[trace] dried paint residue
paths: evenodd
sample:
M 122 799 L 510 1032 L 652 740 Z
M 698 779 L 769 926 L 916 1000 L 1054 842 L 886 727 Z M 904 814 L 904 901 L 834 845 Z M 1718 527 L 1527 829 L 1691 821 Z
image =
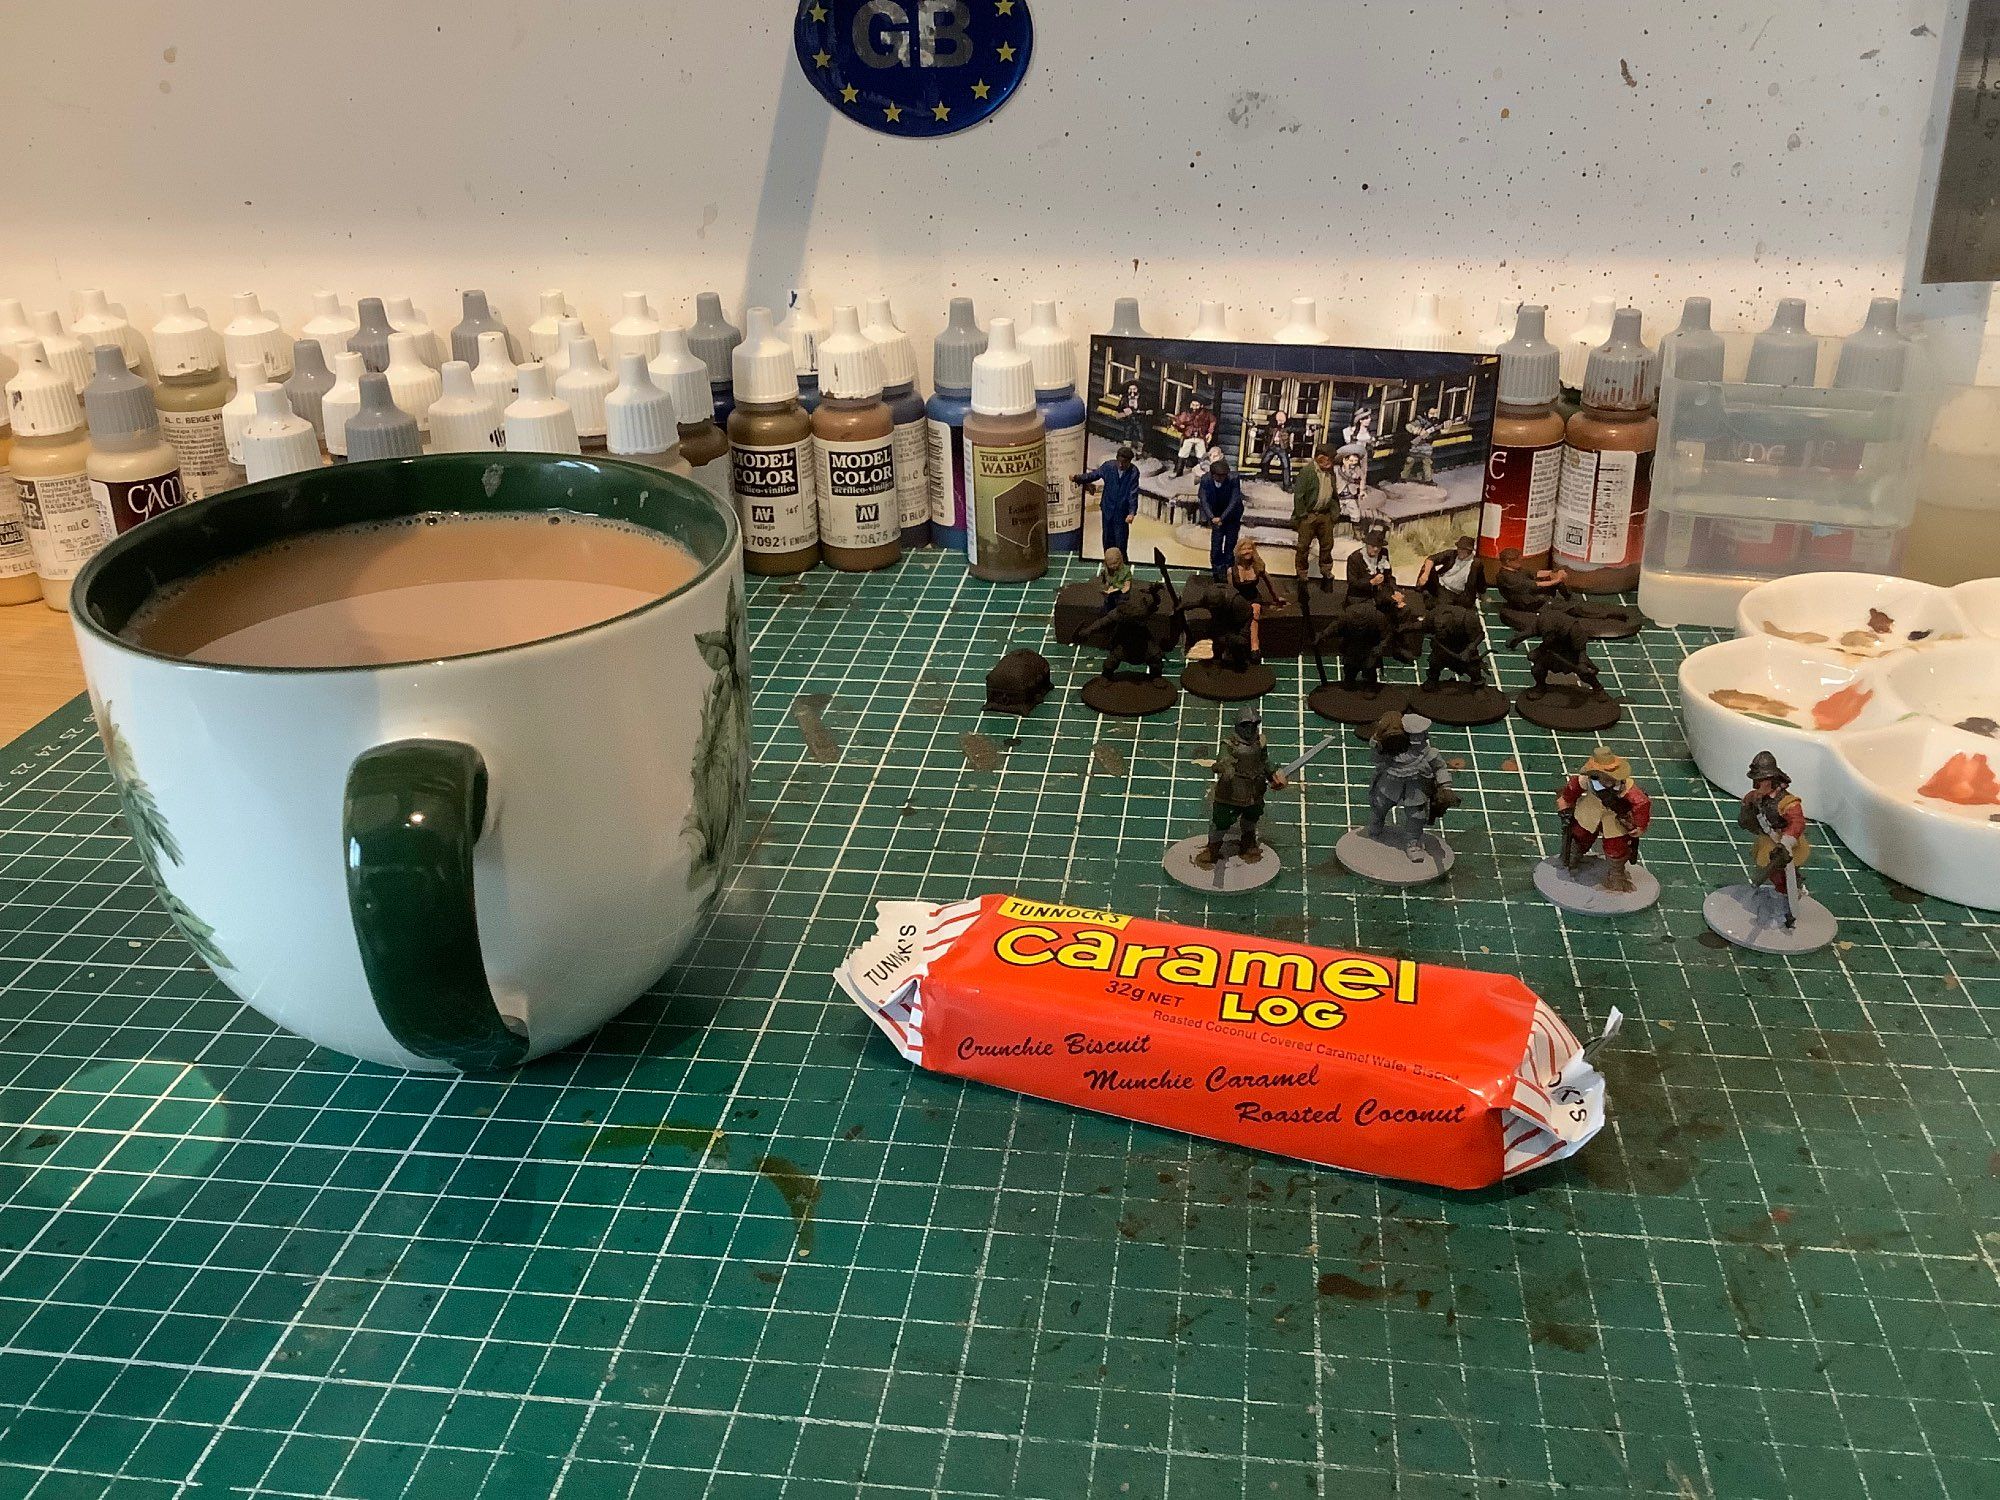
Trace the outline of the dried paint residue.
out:
M 1765 694 L 1739 689 L 1718 689 L 1709 694 L 1710 699 L 1721 707 L 1755 717 L 1790 723 L 1796 710 L 1793 705 Z
M 813 1217 L 821 1192 L 821 1184 L 789 1160 L 775 1156 L 763 1156 L 754 1161 L 754 1168 L 775 1187 L 783 1198 L 795 1222 L 795 1239 L 797 1254 L 802 1258 L 810 1255 L 814 1240 Z
M 1868 629 L 1877 636 L 1889 633 L 1894 627 L 1894 618 L 1877 608 L 1871 608 L 1868 615 Z
M 2000 805 L 2000 782 L 1983 753 L 1960 752 L 1951 756 L 1937 772 L 1919 788 L 1919 795 L 1963 806 Z
M 1855 720 L 1874 696 L 1874 692 L 1850 683 L 1812 705 L 1811 712 L 1815 728 L 1823 731 L 1844 728 Z
M 1769 618 L 1762 622 L 1763 631 L 1770 635 L 1804 644 L 1824 644 L 1829 638 L 1822 633 L 1807 631 L 1791 631 L 1780 628 Z

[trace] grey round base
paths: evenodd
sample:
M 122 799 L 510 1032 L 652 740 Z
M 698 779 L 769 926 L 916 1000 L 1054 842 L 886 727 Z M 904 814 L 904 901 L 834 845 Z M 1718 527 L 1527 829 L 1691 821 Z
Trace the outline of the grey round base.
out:
M 1402 842 L 1386 842 L 1372 836 L 1363 828 L 1354 828 L 1340 838 L 1336 846 L 1335 855 L 1350 872 L 1379 884 L 1397 887 L 1420 885 L 1442 878 L 1455 864 L 1455 854 L 1440 837 L 1428 831 L 1423 834 L 1417 848 L 1419 858 L 1413 860 Z
M 1122 673 L 1107 677 L 1100 675 L 1090 680 L 1080 689 L 1079 696 L 1084 703 L 1098 713 L 1111 717 L 1140 718 L 1170 710 L 1177 702 L 1179 694 L 1172 681 L 1164 676 L 1150 678 Z
M 1187 664 L 1182 673 L 1181 686 L 1194 695 L 1211 701 L 1228 702 L 1244 701 L 1263 696 L 1276 688 L 1276 678 L 1271 669 L 1261 663 L 1253 664 L 1241 671 L 1233 671 L 1212 661 L 1198 661 Z
M 1167 873 L 1184 886 L 1209 894 L 1237 895 L 1256 890 L 1274 881 L 1283 870 L 1282 861 L 1268 843 L 1260 843 L 1258 857 L 1248 862 L 1235 856 L 1236 836 L 1233 832 L 1225 837 L 1223 857 L 1208 869 L 1196 863 L 1195 856 L 1204 852 L 1208 843 L 1207 835 L 1197 835 L 1180 841 L 1168 848 L 1162 862 Z
M 1598 855 L 1586 855 L 1574 872 L 1567 870 L 1557 859 L 1544 859 L 1536 866 L 1533 879 L 1538 890 L 1551 903 L 1567 911 L 1594 916 L 1622 916 L 1644 911 L 1656 904 L 1662 891 L 1658 879 L 1641 865 L 1628 865 L 1627 871 L 1634 889 L 1628 892 L 1611 891 L 1602 884 L 1610 868 L 1610 862 Z
M 1788 928 L 1783 925 L 1783 907 L 1777 892 L 1765 884 L 1753 886 L 1746 883 L 1715 890 L 1705 898 L 1703 913 L 1709 928 L 1736 946 L 1763 953 L 1798 955 L 1816 951 L 1830 945 L 1837 937 L 1837 921 L 1828 909 L 1807 894 L 1794 897 L 1795 926 Z

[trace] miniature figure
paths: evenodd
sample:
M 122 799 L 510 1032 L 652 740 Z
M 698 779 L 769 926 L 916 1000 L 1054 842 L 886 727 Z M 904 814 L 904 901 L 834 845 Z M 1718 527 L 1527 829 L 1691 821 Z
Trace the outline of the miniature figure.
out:
M 1140 477 L 1131 446 L 1121 446 L 1113 459 L 1086 473 L 1075 476 L 1075 481 L 1086 493 L 1094 486 L 1102 486 L 1100 501 L 1102 551 L 1107 555 L 1114 550 L 1123 555 L 1129 546 L 1129 524 L 1137 512 L 1140 489 Z
M 1420 566 L 1416 586 L 1429 596 L 1434 605 L 1448 603 L 1476 609 L 1479 596 L 1486 590 L 1485 574 L 1476 561 L 1477 541 L 1473 536 L 1459 536 L 1452 548 L 1427 556 Z
M 1419 688 L 1411 696 L 1411 707 L 1437 722 L 1460 726 L 1491 724 L 1505 718 L 1510 708 L 1508 697 L 1487 680 L 1485 630 L 1476 610 L 1458 603 L 1440 604 L 1429 618 L 1429 652 L 1426 673 Z
M 1293 773 L 1336 742 L 1330 735 L 1285 767 L 1273 770 L 1257 709 L 1247 705 L 1239 712 L 1232 731 L 1218 750 L 1213 767 L 1212 805 L 1209 831 L 1171 845 L 1163 860 L 1164 867 L 1181 883 L 1206 891 L 1236 893 L 1257 888 L 1277 877 L 1280 863 L 1275 852 L 1259 841 L 1257 833 L 1269 789 L 1284 789 Z
M 1423 415 L 1412 419 L 1405 428 L 1411 439 L 1400 477 L 1403 482 L 1417 481 L 1427 485 L 1434 485 L 1434 445 L 1444 425 L 1439 409 L 1433 406 Z
M 1204 581 L 1199 597 L 1191 592 L 1187 608 L 1206 611 L 1205 626 L 1188 625 L 1188 631 L 1209 645 L 1205 656 L 1191 652 L 1180 683 L 1190 692 L 1213 701 L 1232 702 L 1258 697 L 1276 688 L 1276 675 L 1259 660 L 1252 644 L 1257 619 L 1251 600 L 1233 586 Z
M 1367 491 L 1365 461 L 1360 453 L 1343 451 L 1339 455 L 1337 476 L 1335 487 L 1340 519 L 1348 527 L 1350 534 L 1358 533 L 1367 517 Z
M 1116 596 L 1114 606 L 1084 629 L 1078 638 L 1078 644 L 1104 646 L 1106 654 L 1101 674 L 1084 685 L 1079 695 L 1096 712 L 1117 717 L 1143 717 L 1172 708 L 1179 692 L 1163 673 L 1167 648 L 1156 625 L 1160 599 L 1153 586 L 1131 587 Z M 1125 667 L 1140 668 L 1140 674 L 1124 671 Z
M 1589 639 L 1627 638 L 1643 627 L 1643 617 L 1636 608 L 1589 599 L 1567 586 L 1568 571 L 1560 568 L 1525 569 L 1519 548 L 1508 547 L 1499 554 L 1495 585 L 1501 595 L 1500 614 L 1516 634 L 1507 643 L 1514 647 L 1538 629 L 1540 621 L 1552 610 L 1570 615 L 1580 623 Z
M 1210 575 L 1218 582 L 1223 581 L 1231 557 L 1235 549 L 1244 515 L 1244 498 L 1240 479 L 1232 473 L 1226 460 L 1218 458 L 1210 466 L 1209 472 L 1201 481 L 1197 489 L 1198 520 L 1211 530 Z
M 1590 915 L 1622 915 L 1650 908 L 1660 897 L 1659 881 L 1639 864 L 1639 840 L 1651 821 L 1651 798 L 1636 784 L 1627 759 L 1601 744 L 1556 795 L 1559 854 L 1541 861 L 1534 875 L 1537 888 L 1552 903 L 1567 910 Z
M 1373 520 L 1365 525 L 1363 544 L 1348 555 L 1346 566 L 1348 604 L 1371 598 L 1387 622 L 1390 654 L 1400 661 L 1414 665 L 1419 655 L 1422 630 L 1422 615 L 1411 607 L 1407 593 L 1397 586 L 1388 550 L 1389 527 L 1385 521 Z
M 1803 801 L 1791 790 L 1792 782 L 1770 751 L 1759 751 L 1746 772 L 1751 786 L 1739 802 L 1738 821 L 1742 829 L 1755 835 L 1751 856 L 1755 879 L 1711 892 L 1704 902 L 1704 916 L 1710 928 L 1730 942 L 1755 951 L 1790 954 L 1810 953 L 1834 941 L 1838 923 L 1828 909 L 1806 893 L 1801 869 L 1810 851 Z
M 1278 471 L 1278 482 L 1289 489 L 1293 481 L 1293 466 L 1288 429 L 1289 415 L 1282 411 L 1274 411 L 1267 417 L 1261 437 L 1258 471 L 1259 478 L 1270 479 L 1274 468 Z
M 1330 591 L 1333 586 L 1333 546 L 1342 516 L 1336 485 L 1336 454 L 1323 445 L 1316 450 L 1311 464 L 1301 468 L 1291 486 L 1293 501 L 1293 524 L 1296 531 L 1295 576 L 1302 591 L 1310 579 L 1309 560 L 1314 542 L 1318 544 L 1321 590 Z
M 1147 430 L 1141 399 L 1140 386 L 1137 381 L 1127 381 L 1115 416 L 1125 446 L 1130 448 L 1135 457 L 1144 455 L 1146 447 Z
M 1025 648 L 1007 653 L 986 676 L 987 698 L 984 707 L 985 712 L 1006 712 L 1024 716 L 1030 713 L 1047 697 L 1053 685 L 1048 662 L 1038 653 Z
M 1592 731 L 1610 727 L 1621 717 L 1620 703 L 1601 686 L 1599 670 L 1589 659 L 1587 634 L 1578 619 L 1559 609 L 1546 610 L 1539 624 L 1540 639 L 1527 654 L 1534 684 L 1515 699 L 1515 711 L 1530 722 L 1555 731 Z
M 1369 787 L 1370 820 L 1366 826 L 1350 830 L 1335 847 L 1341 863 L 1352 872 L 1379 883 L 1399 886 L 1423 883 L 1444 875 L 1455 859 L 1448 845 L 1431 828 L 1459 803 L 1447 764 L 1428 740 L 1432 721 L 1414 712 L 1385 715 L 1369 734 L 1377 765 Z
M 1198 466 L 1205 458 L 1216 427 L 1215 417 L 1201 398 L 1191 398 L 1186 408 L 1174 417 L 1171 427 L 1181 440 L 1177 453 L 1173 477 L 1181 477 L 1190 466 Z
M 1375 425 L 1376 417 L 1372 408 L 1358 406 L 1353 413 L 1351 423 L 1343 429 L 1343 442 L 1339 452 L 1342 456 L 1353 455 L 1358 458 L 1364 473 L 1371 458 L 1376 441 Z
M 1304 609 L 1306 638 L 1321 683 L 1307 698 L 1308 706 L 1323 719 L 1362 727 L 1375 722 L 1389 711 L 1401 712 L 1408 704 L 1408 689 L 1380 681 L 1381 664 L 1390 647 L 1391 628 L 1387 618 L 1368 593 L 1348 604 L 1323 627 L 1312 614 L 1309 591 L 1300 590 L 1299 600 Z M 1330 637 L 1341 668 L 1338 681 L 1330 680 L 1321 643 Z
M 1110 614 L 1133 587 L 1133 572 L 1121 547 L 1110 547 L 1105 549 L 1096 580 L 1096 585 L 1101 596 L 1099 614 Z
M 1254 539 L 1245 537 L 1237 541 L 1226 580 L 1250 606 L 1252 615 L 1250 630 L 1250 663 L 1262 662 L 1263 650 L 1261 626 L 1265 604 L 1281 608 L 1284 604 L 1272 582 Z

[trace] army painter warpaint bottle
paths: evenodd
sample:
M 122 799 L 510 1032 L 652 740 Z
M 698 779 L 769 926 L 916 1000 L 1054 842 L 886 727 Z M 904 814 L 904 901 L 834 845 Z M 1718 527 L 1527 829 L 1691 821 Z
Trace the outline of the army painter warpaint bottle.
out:
M 1031 356 L 1017 348 L 1013 320 L 996 317 L 990 326 L 988 348 L 973 361 L 971 401 L 963 432 L 967 480 L 967 567 L 974 576 L 994 581 L 1021 581 L 1041 577 L 1048 569 L 1048 514 L 1046 433 L 1037 403 Z
M 933 393 L 926 406 L 928 426 L 927 462 L 932 539 L 938 546 L 966 550 L 967 481 L 962 429 L 970 408 L 973 360 L 987 349 L 987 334 L 977 326 L 972 299 L 961 297 L 951 300 L 947 325 L 934 340 Z
M 732 394 L 733 352 L 744 340 L 746 334 L 727 321 L 718 292 L 708 291 L 697 294 L 696 319 L 685 331 L 688 348 L 705 364 L 709 372 L 714 420 L 720 425 L 726 425 L 736 398 Z
M 812 419 L 800 405 L 790 343 L 776 331 L 769 308 L 747 308 L 745 334 L 729 355 L 734 399 L 728 420 L 732 489 L 744 536 L 745 571 L 765 575 L 791 575 L 813 568 L 821 557 Z M 683 427 L 683 452 L 688 441 Z
M 1560 392 L 1560 349 L 1546 337 L 1546 308 L 1538 305 L 1521 305 L 1516 312 L 1513 338 L 1499 344 L 1498 402 L 1484 483 L 1478 545 L 1481 566 L 1490 584 L 1498 575 L 1500 552 L 1519 548 L 1524 568 L 1534 571 L 1548 566 L 1562 467 L 1566 424 L 1555 408 Z
M 673 404 L 682 457 L 695 481 L 719 499 L 729 501 L 733 499 L 731 454 L 728 438 L 713 419 L 706 367 L 688 349 L 683 328 L 662 326 L 659 352 L 648 366 L 651 375 Z
M 881 360 L 875 344 L 862 332 L 856 307 L 835 306 L 831 334 L 817 347 L 821 372 L 821 399 L 811 418 L 814 437 L 815 486 L 819 503 L 821 553 L 827 566 L 844 571 L 871 571 L 892 565 L 901 558 L 900 523 L 894 464 L 894 418 L 884 399 Z
M 24 525 L 45 604 L 54 609 L 67 609 L 72 578 L 111 536 L 93 497 L 87 471 L 90 450 L 83 413 L 71 380 L 49 367 L 39 340 L 18 344 L 13 355 L 20 367 L 5 389 L 16 435 L 10 461 L 22 508 Z
M 1590 353 L 1582 390 L 1582 406 L 1568 419 L 1553 547 L 1554 565 L 1569 571 L 1572 586 L 1588 592 L 1619 592 L 1637 587 L 1659 423 L 1655 414 L 1655 354 L 1641 339 L 1641 313 L 1624 307 L 1615 313 L 1609 338 Z
M 127 368 L 120 344 L 100 344 L 94 351 L 95 374 L 84 391 L 83 401 L 92 447 L 86 467 L 90 490 L 108 536 L 122 534 L 157 514 L 183 505 L 184 497 L 176 454 L 162 438 L 151 386 L 143 377 Z
M 795 289 L 791 295 L 791 304 L 784 318 L 778 322 L 778 331 L 790 341 L 799 385 L 800 403 L 809 412 L 815 408 L 820 398 L 818 346 L 828 333 L 827 323 L 818 313 L 813 293 L 808 289 Z
M 929 425 L 926 404 L 916 391 L 915 359 L 909 335 L 896 324 L 887 296 L 869 298 L 863 333 L 875 344 L 883 365 L 884 397 L 894 419 L 895 472 L 903 551 L 931 545 L 930 490 L 928 474 Z
M 1048 502 L 1048 550 L 1053 553 L 1080 553 L 1083 537 L 1083 493 L 1076 476 L 1084 471 L 1087 408 L 1075 391 L 1075 347 L 1058 322 L 1057 305 L 1052 299 L 1033 302 L 1029 327 L 1020 336 L 1020 345 L 1031 357 L 1037 406 L 1046 430 Z
M 191 309 L 184 293 L 169 293 L 163 300 L 163 316 L 152 329 L 155 366 L 159 377 L 156 401 L 162 434 L 177 455 L 185 497 L 192 502 L 208 498 L 244 483 L 244 471 L 229 458 L 221 413 L 233 390 L 222 368 L 222 345 L 204 316 Z

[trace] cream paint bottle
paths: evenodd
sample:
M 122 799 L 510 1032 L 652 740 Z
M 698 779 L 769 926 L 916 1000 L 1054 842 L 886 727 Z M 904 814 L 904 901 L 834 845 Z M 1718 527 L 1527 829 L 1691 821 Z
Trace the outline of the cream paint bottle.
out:
M 67 609 L 72 578 L 109 538 L 92 495 L 87 470 L 90 449 L 81 407 L 72 382 L 48 367 L 39 340 L 17 346 L 18 373 L 7 385 L 8 404 L 16 426 L 11 465 L 19 492 L 26 532 L 45 603 L 52 609 Z
M 91 449 L 86 469 L 90 489 L 108 535 L 120 535 L 163 511 L 181 507 L 184 497 L 176 454 L 161 436 L 152 390 L 144 378 L 126 368 L 122 346 L 104 343 L 94 350 L 95 373 L 83 396 Z
M 178 456 L 185 499 L 195 502 L 243 484 L 243 471 L 228 459 L 221 412 L 231 394 L 231 385 L 223 373 L 221 343 L 204 317 L 190 308 L 185 294 L 171 293 L 164 298 L 164 315 L 153 329 L 154 359 L 159 378 L 156 400 L 162 435 Z
M 19 494 L 11 469 L 12 429 L 6 424 L 4 404 L 0 404 L 0 605 L 29 603 L 41 598 L 41 587 L 34 570 L 32 553 L 26 535 Z
M 817 345 L 821 398 L 811 416 L 822 557 L 829 567 L 844 571 L 871 571 L 895 564 L 901 557 L 901 520 L 895 472 L 894 417 L 884 399 L 881 359 L 874 342 L 862 333 L 857 310 L 852 304 L 834 307 L 831 335 Z

